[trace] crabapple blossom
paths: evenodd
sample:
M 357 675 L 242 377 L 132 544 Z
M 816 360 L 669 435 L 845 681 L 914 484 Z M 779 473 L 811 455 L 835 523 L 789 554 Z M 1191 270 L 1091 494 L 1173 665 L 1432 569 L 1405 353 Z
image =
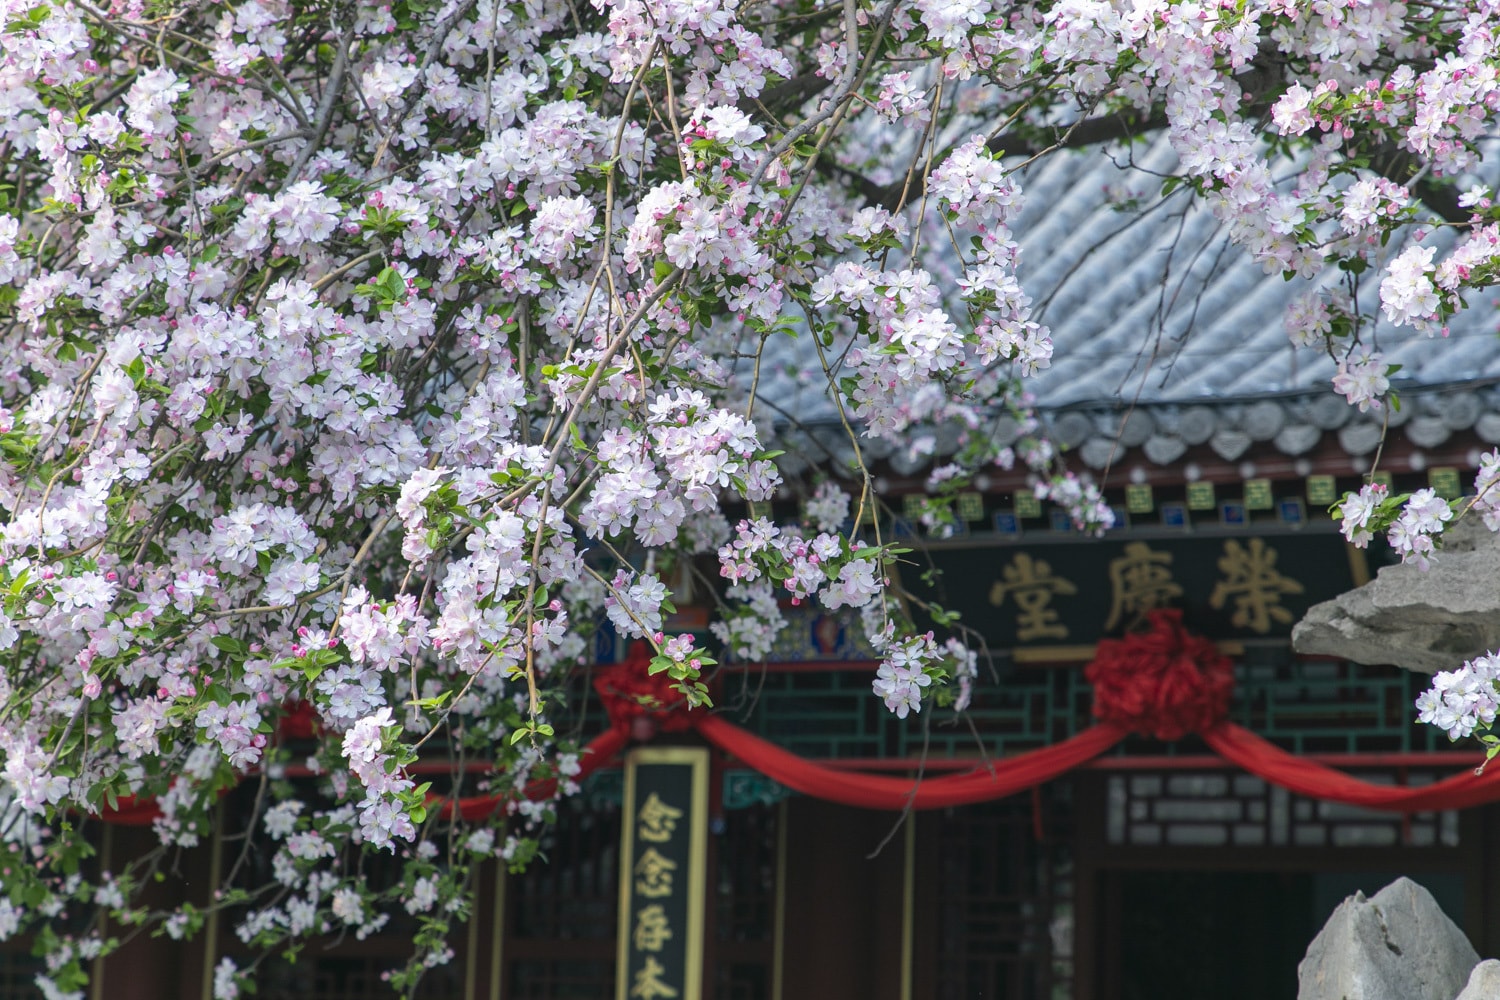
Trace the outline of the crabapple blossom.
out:
M 955 500 L 990 466 L 1016 470 L 1086 533 L 1113 524 L 1104 496 L 1045 435 L 1027 380 L 1053 363 L 1052 317 L 1032 301 L 1022 209 L 1043 207 L 1029 164 L 1080 145 L 1160 132 L 1175 158 L 1160 196 L 1201 202 L 1235 251 L 1301 286 L 1284 322 L 1294 343 L 1331 356 L 1332 388 L 1362 410 L 1391 403 L 1392 343 L 1437 334 L 1472 293 L 1500 279 L 1500 215 L 1485 154 L 1500 103 L 1497 4 L 1063 3 L 689 0 L 312 6 L 257 0 L 178 6 L 0 1 L 0 651 L 0 771 L 32 851 L 0 909 L 0 933 L 56 942 L 41 987 L 83 980 L 94 943 L 41 932 L 87 904 L 109 919 L 140 908 L 139 885 L 75 877 L 84 840 L 59 834 L 64 813 L 91 817 L 130 797 L 157 803 L 152 828 L 165 845 L 199 844 L 228 788 L 250 776 L 272 788 L 239 836 L 264 840 L 275 887 L 236 917 L 239 939 L 259 956 L 343 928 L 365 937 L 405 908 L 419 927 L 398 990 L 450 956 L 443 937 L 474 862 L 494 854 L 525 864 L 555 799 L 528 800 L 528 787 L 577 791 L 578 757 L 547 721 L 566 702 L 598 628 L 644 641 L 695 712 L 710 710 L 701 674 L 717 655 L 748 663 L 771 655 L 793 603 L 847 615 L 881 657 L 874 693 L 903 719 L 931 704 L 965 708 L 979 683 L 975 653 L 909 619 L 877 527 L 892 498 L 876 494 L 866 445 L 930 467 L 920 523 L 936 538 L 953 529 Z M 1343 502 L 1344 533 L 1358 545 L 1384 533 L 1404 559 L 1424 565 L 1462 508 L 1425 492 L 1393 498 L 1371 486 Z M 1449 731 L 1481 732 L 1493 722 L 1483 664 L 1422 710 Z M 452 839 L 442 799 L 485 792 L 503 802 L 488 826 Z M 706 646 L 664 632 L 677 600 L 716 606 Z M 400 884 L 377 892 L 360 883 L 362 851 L 397 853 Z M 1500 528 L 1495 455 L 1485 457 L 1471 508 Z M 148 917 L 174 938 L 201 933 L 204 913 L 181 909 Z M 417 760 L 456 764 L 436 793 L 415 781 Z M 248 973 L 232 962 L 215 968 L 215 995 L 236 996 Z M 802 524 L 776 522 L 760 505 L 806 499 Z M 791 404 L 771 387 L 784 374 L 809 395 Z M 779 455 L 810 439 L 827 455 Z M 481 758 L 504 778 L 456 768 Z

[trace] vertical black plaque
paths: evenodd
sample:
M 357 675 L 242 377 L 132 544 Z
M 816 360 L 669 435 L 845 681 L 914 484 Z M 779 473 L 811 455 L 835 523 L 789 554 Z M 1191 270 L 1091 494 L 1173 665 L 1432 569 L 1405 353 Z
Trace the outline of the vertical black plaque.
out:
M 626 760 L 618 943 L 617 1000 L 701 1000 L 709 761 L 707 748 L 638 748 Z

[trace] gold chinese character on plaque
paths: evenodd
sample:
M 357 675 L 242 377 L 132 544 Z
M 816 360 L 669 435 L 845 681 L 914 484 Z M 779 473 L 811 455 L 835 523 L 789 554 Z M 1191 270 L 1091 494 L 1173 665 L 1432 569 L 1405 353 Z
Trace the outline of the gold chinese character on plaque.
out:
M 1125 546 L 1124 553 L 1110 562 L 1108 571 L 1112 589 L 1111 609 L 1104 626 L 1106 632 L 1120 625 L 1131 627 L 1143 620 L 1147 612 L 1166 605 L 1183 594 L 1182 587 L 1173 580 L 1171 571 L 1172 557 L 1171 553 L 1152 550 L 1144 542 L 1131 542 Z
M 660 904 L 653 904 L 640 909 L 635 916 L 637 921 L 633 934 L 634 945 L 638 950 L 658 952 L 662 950 L 664 943 L 673 936 L 665 910 Z
M 1017 606 L 1017 639 L 1024 642 L 1040 639 L 1067 639 L 1069 630 L 1059 620 L 1058 611 L 1050 605 L 1054 595 L 1075 595 L 1078 591 L 1073 583 L 1059 576 L 1054 576 L 1048 563 L 1021 552 L 1002 570 L 1002 578 L 993 584 L 989 597 L 991 605 L 1001 606 L 1008 594 Z
M 1245 547 L 1235 540 L 1226 541 L 1218 566 L 1224 577 L 1216 585 L 1210 597 L 1210 607 L 1221 610 L 1228 599 L 1233 598 L 1235 609 L 1230 621 L 1238 628 L 1247 628 L 1262 634 L 1269 632 L 1273 620 L 1281 624 L 1291 624 L 1295 617 L 1292 612 L 1280 605 L 1281 595 L 1302 593 L 1305 589 L 1300 582 L 1281 575 L 1276 569 L 1277 553 L 1260 538 L 1252 538 Z
M 670 896 L 673 890 L 673 873 L 678 866 L 675 862 L 663 856 L 654 848 L 647 848 L 641 855 L 634 869 L 635 881 L 635 891 L 641 895 L 650 898 L 658 898 Z
M 666 970 L 654 957 L 648 956 L 642 968 L 636 971 L 633 985 L 629 993 L 630 997 L 640 1000 L 667 1000 L 678 996 L 678 991 L 661 980 Z
M 638 824 L 637 835 L 643 840 L 658 843 L 663 843 L 669 840 L 679 819 L 683 816 L 682 810 L 663 803 L 656 792 L 652 792 L 646 800 L 639 808 L 637 815 Z

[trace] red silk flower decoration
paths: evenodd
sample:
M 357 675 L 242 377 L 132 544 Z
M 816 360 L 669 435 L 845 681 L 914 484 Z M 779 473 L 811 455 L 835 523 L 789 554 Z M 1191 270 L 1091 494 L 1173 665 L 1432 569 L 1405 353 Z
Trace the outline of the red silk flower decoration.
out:
M 632 642 L 628 656 L 622 661 L 599 671 L 594 680 L 594 685 L 613 727 L 628 729 L 634 738 L 641 740 L 649 739 L 655 732 L 681 732 L 690 729 L 694 721 L 689 715 L 684 699 L 666 670 L 653 675 L 649 673 L 651 658 L 644 641 Z
M 1165 741 L 1176 740 L 1191 732 L 1207 732 L 1227 717 L 1234 681 L 1231 663 L 1209 640 L 1189 633 L 1183 626 L 1179 609 L 1158 609 L 1148 614 L 1146 631 L 1099 642 L 1095 660 L 1086 668 L 1085 677 L 1094 687 L 1093 715 L 1102 722 Z

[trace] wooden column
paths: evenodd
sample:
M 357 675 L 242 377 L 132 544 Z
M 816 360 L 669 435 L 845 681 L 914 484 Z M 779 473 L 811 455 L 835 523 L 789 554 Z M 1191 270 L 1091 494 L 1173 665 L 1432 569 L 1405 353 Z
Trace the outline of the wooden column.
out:
M 903 835 L 899 831 L 874 859 L 867 857 L 889 833 L 895 818 L 890 814 L 858 810 L 810 799 L 793 799 L 788 805 L 783 996 L 815 997 L 819 1000 L 901 1000 L 905 851 Z

